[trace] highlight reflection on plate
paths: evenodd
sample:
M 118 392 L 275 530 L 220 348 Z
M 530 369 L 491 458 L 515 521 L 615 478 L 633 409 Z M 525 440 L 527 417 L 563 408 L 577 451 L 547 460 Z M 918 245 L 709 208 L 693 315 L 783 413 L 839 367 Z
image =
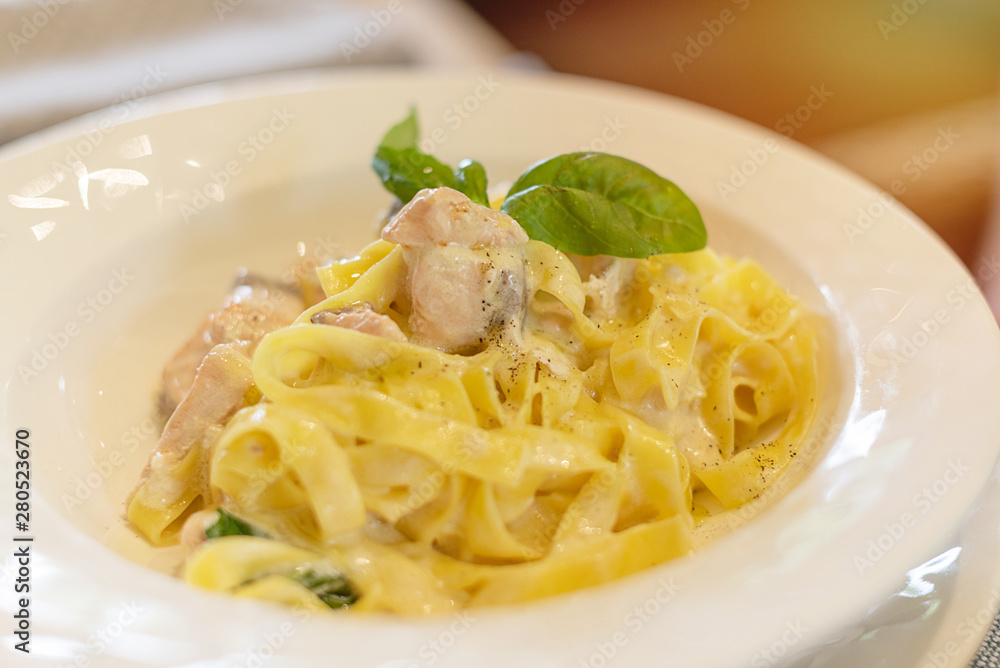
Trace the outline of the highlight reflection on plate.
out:
M 828 666 L 892 655 L 904 666 L 940 651 L 952 666 L 967 661 L 986 629 L 957 626 L 995 604 L 997 537 L 988 528 L 1000 515 L 996 491 L 984 496 L 1000 450 L 1000 417 L 994 407 L 1000 383 L 997 326 L 965 269 L 910 213 L 891 205 L 859 235 L 852 227 L 858 212 L 879 197 L 875 189 L 788 141 L 708 109 L 628 88 L 548 75 L 497 73 L 498 88 L 459 124 L 447 122 L 447 111 L 476 89 L 478 74 L 365 73 L 272 79 L 166 96 L 126 124 L 79 135 L 64 127 L 0 151 L 0 180 L 5 208 L 0 267 L 13 317 L 1 353 L 6 377 L 4 433 L 30 430 L 32 479 L 32 657 L 42 665 L 64 665 L 83 655 L 101 665 L 250 665 L 256 656 L 270 665 L 325 665 L 332 655 L 347 665 L 622 665 L 733 666 L 815 661 Z M 513 177 L 538 157 L 589 147 L 620 154 L 648 165 L 677 182 L 702 208 L 715 250 L 754 257 L 792 291 L 833 318 L 837 356 L 829 414 L 812 436 L 822 459 L 804 480 L 771 508 L 697 554 L 617 582 L 525 606 L 470 612 L 468 618 L 401 619 L 378 616 L 299 619 L 282 608 L 205 593 L 155 571 L 173 559 L 144 546 L 122 523 L 122 504 L 157 435 L 151 409 L 159 371 L 169 353 L 224 293 L 238 265 L 276 273 L 297 255 L 321 257 L 356 250 L 374 234 L 370 223 L 386 199 L 367 166 L 374 143 L 412 103 L 418 106 L 434 152 L 451 162 L 471 155 L 485 164 L 495 180 Z M 763 150 L 768 158 L 751 170 L 740 166 Z M 102 632 L 107 639 L 96 657 L 91 641 Z

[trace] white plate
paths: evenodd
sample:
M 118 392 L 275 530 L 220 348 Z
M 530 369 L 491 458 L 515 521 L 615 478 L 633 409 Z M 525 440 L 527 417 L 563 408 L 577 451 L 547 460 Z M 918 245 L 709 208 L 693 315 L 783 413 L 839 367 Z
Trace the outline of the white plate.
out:
M 0 150 L 2 225 L 0 268 L 7 317 L 0 357 L 5 384 L 3 470 L 12 468 L 14 431 L 30 429 L 32 480 L 31 648 L 38 665 L 266 666 L 339 665 L 366 666 L 606 666 L 870 665 L 963 664 L 972 654 L 986 628 L 961 626 L 969 614 L 989 617 L 996 584 L 998 500 L 995 467 L 1000 449 L 1000 341 L 994 319 L 962 265 L 919 221 L 857 178 L 782 137 L 701 107 L 638 90 L 563 77 L 505 72 L 436 74 L 396 71 L 286 77 L 171 94 L 125 114 L 129 123 L 100 127 L 100 114 Z M 302 619 L 279 607 L 206 593 L 137 563 L 164 563 L 122 525 L 123 500 L 156 437 L 152 409 L 159 368 L 204 313 L 220 300 L 239 264 L 277 273 L 298 253 L 352 252 L 373 235 L 373 215 L 388 201 L 367 164 L 380 135 L 416 103 L 428 142 L 446 162 L 475 156 L 495 180 L 513 177 L 537 158 L 587 147 L 617 153 L 649 165 L 683 187 L 704 211 L 713 248 L 756 257 L 785 284 L 832 319 L 838 357 L 828 406 L 833 422 L 813 435 L 821 457 L 815 470 L 772 508 L 695 555 L 608 585 L 523 606 L 424 620 L 354 616 Z M 3 608 L 13 613 L 16 562 L 4 563 Z

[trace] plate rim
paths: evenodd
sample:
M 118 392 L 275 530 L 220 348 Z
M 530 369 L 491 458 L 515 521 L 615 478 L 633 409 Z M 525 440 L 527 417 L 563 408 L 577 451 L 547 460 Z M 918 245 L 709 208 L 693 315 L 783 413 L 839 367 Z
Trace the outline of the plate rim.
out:
M 349 87 L 356 80 L 374 76 L 389 79 L 400 76 L 413 77 L 415 72 L 404 68 L 372 68 L 368 71 L 340 72 L 306 71 L 290 77 L 286 74 L 268 75 L 264 77 L 249 77 L 219 84 L 205 84 L 193 88 L 157 94 L 137 107 L 140 111 L 135 118 L 130 118 L 122 125 L 179 111 L 225 103 L 314 90 L 316 86 L 335 84 L 339 87 Z M 49 146 L 80 136 L 80 128 L 101 118 L 107 110 L 101 110 L 19 139 L 0 147 L 0 164 Z M 666 98 L 673 103 L 721 121 L 733 127 L 739 127 L 758 136 L 775 134 L 752 123 L 691 102 L 621 84 L 599 82 L 599 86 L 606 90 L 614 89 L 651 100 L 657 104 Z M 829 168 L 840 170 L 841 176 L 859 183 L 870 191 L 873 187 L 863 179 L 808 148 L 789 142 L 783 147 L 794 155 L 805 155 L 811 161 L 820 160 Z M 958 257 L 912 214 L 897 204 L 897 214 L 910 219 L 935 244 L 956 262 Z M 593 80 L 546 73 L 518 73 L 515 78 L 538 80 L 555 78 L 582 86 L 594 86 Z M 464 75 L 453 72 L 430 71 L 419 74 L 435 80 L 439 77 L 451 78 Z M 261 94 L 261 84 L 268 92 Z

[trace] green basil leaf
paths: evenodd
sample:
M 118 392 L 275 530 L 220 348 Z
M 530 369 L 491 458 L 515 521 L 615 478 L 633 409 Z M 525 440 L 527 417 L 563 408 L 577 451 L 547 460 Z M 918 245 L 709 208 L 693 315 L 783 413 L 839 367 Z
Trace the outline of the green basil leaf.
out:
M 395 149 L 413 148 L 417 147 L 416 143 L 419 135 L 419 127 L 415 108 L 411 107 L 409 115 L 401 121 L 388 130 L 381 141 L 379 147 Z
M 476 203 L 485 206 L 489 206 L 487 191 L 487 178 L 485 170 L 482 164 L 474 160 L 467 159 L 460 162 L 455 173 L 458 189 Z
M 204 531 L 207 538 L 215 538 L 234 535 L 247 535 L 267 538 L 269 536 L 264 532 L 237 518 L 220 507 L 217 510 L 217 520 Z
M 405 148 L 401 149 L 379 146 L 373 159 L 372 166 L 381 179 L 385 188 L 394 194 L 404 204 L 410 201 L 421 189 L 445 186 L 458 189 L 455 176 L 451 169 L 433 157 L 425 154 L 414 148 Z
M 455 170 L 417 148 L 419 128 L 415 109 L 411 109 L 410 114 L 386 133 L 377 148 L 372 160 L 372 166 L 386 188 L 406 205 L 420 189 L 446 186 L 465 193 L 473 202 L 489 206 L 486 191 L 487 182 L 485 170 L 481 164 L 473 160 L 463 160 Z
M 444 186 L 457 187 L 455 175 L 451 169 L 433 157 L 418 150 L 417 141 L 419 134 L 419 126 L 415 109 L 412 107 L 408 116 L 388 130 L 380 142 L 372 161 L 372 167 L 381 179 L 384 186 L 405 204 L 421 189 Z
M 532 239 L 544 241 L 562 251 L 587 256 L 606 254 L 620 257 L 643 258 L 656 254 L 694 251 L 705 247 L 707 234 L 697 207 L 676 185 L 647 168 L 628 159 L 601 153 L 581 152 L 563 155 L 535 164 L 512 185 L 501 209 L 520 223 Z
M 311 570 L 304 570 L 300 568 L 288 573 L 287 576 L 309 589 L 328 606 L 334 609 L 347 606 L 356 602 L 359 596 L 345 576 L 341 574 L 329 575 L 320 575 Z

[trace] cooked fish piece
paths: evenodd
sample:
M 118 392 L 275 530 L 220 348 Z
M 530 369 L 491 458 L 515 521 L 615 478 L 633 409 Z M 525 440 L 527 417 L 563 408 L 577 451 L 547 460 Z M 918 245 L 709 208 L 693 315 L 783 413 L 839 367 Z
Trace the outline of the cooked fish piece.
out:
M 364 302 L 333 310 L 319 311 L 311 316 L 310 321 L 314 324 L 330 325 L 355 330 L 393 340 L 402 342 L 407 340 L 406 336 L 395 322 L 388 316 L 380 314 L 376 311 L 371 303 Z
M 238 277 L 232 291 L 220 309 L 207 315 L 191 337 L 175 354 L 164 368 L 160 404 L 166 414 L 172 413 L 190 390 L 199 365 L 211 349 L 218 344 L 234 344 L 249 357 L 265 334 L 280 328 L 290 325 L 306 307 L 299 290 L 292 285 L 251 274 L 244 270 Z
M 522 249 L 529 239 L 523 229 L 510 216 L 473 202 L 463 194 L 446 187 L 421 190 L 382 231 L 382 239 L 401 245 L 408 266 L 411 307 L 409 322 L 415 342 L 449 352 L 466 352 L 482 347 L 490 337 L 502 332 L 519 333 L 526 302 L 526 277 Z
M 144 505 L 155 505 L 169 507 L 181 501 L 190 491 L 191 482 L 178 479 L 174 472 L 194 448 L 203 448 L 206 452 L 233 414 L 244 406 L 244 399 L 253 383 L 251 363 L 246 356 L 229 344 L 219 344 L 212 349 L 199 366 L 190 390 L 170 417 L 128 502 L 130 507 L 135 500 Z M 207 483 L 200 480 L 196 483 L 207 489 Z

